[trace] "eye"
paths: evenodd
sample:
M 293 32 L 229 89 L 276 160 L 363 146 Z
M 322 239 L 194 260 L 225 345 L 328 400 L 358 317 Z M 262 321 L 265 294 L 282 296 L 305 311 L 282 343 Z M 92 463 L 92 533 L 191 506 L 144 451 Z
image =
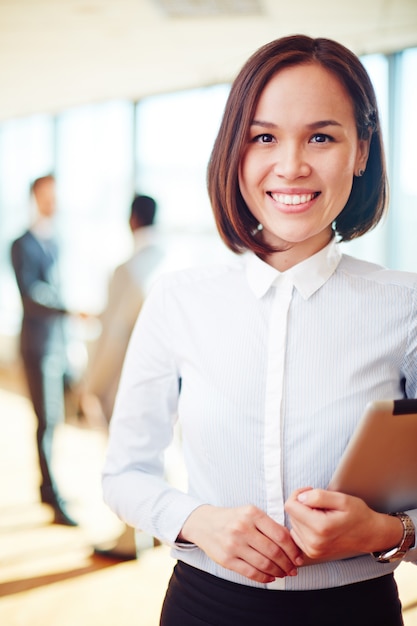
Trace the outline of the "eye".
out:
M 273 135 L 266 133 L 264 133 L 253 137 L 251 141 L 254 143 L 271 143 L 275 140 L 274 139 Z
M 312 136 L 310 140 L 312 144 L 313 143 L 328 143 L 333 141 L 333 138 L 329 135 L 321 133 L 316 133 L 316 134 Z

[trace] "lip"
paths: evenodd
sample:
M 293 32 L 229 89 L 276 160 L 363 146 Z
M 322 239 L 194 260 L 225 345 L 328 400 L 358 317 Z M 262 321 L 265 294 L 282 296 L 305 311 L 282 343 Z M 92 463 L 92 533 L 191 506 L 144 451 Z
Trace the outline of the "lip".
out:
M 298 213 L 309 209 L 321 192 L 304 189 L 291 190 L 285 189 L 280 189 L 278 190 L 268 191 L 267 194 L 271 199 L 276 207 L 280 209 L 281 211 L 289 213 Z

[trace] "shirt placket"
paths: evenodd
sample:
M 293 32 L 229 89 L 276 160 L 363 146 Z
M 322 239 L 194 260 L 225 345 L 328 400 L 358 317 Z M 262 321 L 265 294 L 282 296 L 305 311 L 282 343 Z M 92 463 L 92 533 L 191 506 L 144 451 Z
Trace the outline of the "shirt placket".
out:
M 267 497 L 267 512 L 277 523 L 284 524 L 284 505 L 282 471 L 282 408 L 283 386 L 286 345 L 288 314 L 293 292 L 293 285 L 289 275 L 281 274 L 274 280 L 274 294 L 270 318 L 268 347 L 265 416 L 264 462 Z M 267 587 L 280 589 L 284 587 L 284 580 L 278 579 Z

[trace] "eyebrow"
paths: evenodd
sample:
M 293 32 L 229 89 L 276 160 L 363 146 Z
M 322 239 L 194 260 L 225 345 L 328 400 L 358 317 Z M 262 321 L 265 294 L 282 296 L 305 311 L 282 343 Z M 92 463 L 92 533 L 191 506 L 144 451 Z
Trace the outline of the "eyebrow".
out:
M 314 122 L 307 124 L 307 129 L 313 130 L 329 126 L 342 126 L 338 121 L 329 119 L 330 120 L 322 120 Z M 259 126 L 265 128 L 271 129 L 278 127 L 273 123 L 269 122 L 260 120 L 254 120 L 251 122 L 251 126 Z

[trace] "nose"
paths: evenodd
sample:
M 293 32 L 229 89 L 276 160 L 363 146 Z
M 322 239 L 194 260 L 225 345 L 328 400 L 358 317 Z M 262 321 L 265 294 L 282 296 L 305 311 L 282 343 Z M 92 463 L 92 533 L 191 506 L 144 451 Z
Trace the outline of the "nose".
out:
M 275 161 L 274 164 L 274 172 L 277 176 L 286 180 L 294 180 L 301 177 L 305 177 L 309 175 L 311 171 L 311 167 L 306 158 L 306 155 L 302 147 L 297 144 L 291 143 L 285 145 L 281 145 L 277 148 Z

